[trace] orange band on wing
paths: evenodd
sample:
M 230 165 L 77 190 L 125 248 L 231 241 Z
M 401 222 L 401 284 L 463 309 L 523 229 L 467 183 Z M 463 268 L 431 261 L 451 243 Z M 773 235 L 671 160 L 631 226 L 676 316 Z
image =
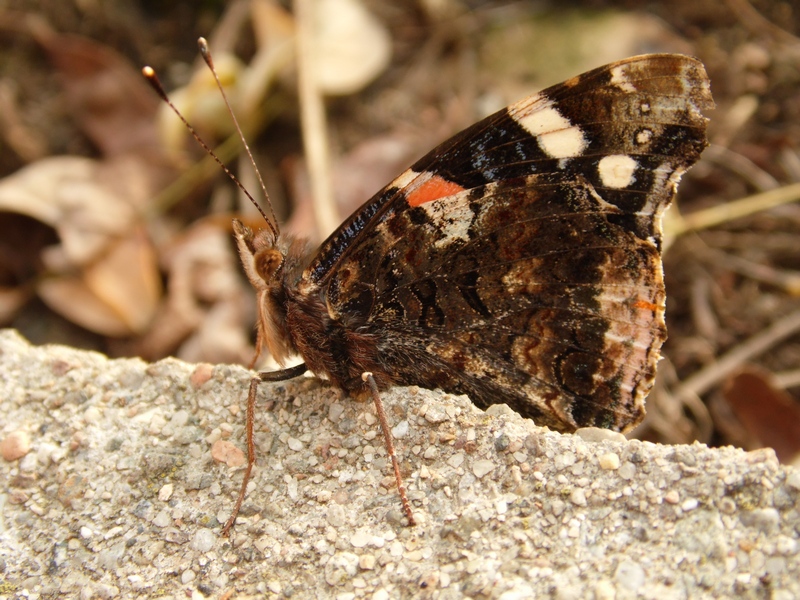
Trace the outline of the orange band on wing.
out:
M 465 188 L 438 176 L 432 176 L 420 186 L 407 194 L 406 199 L 410 206 L 416 207 L 431 201 L 455 194 L 464 191 Z
M 636 308 L 655 312 L 661 308 L 657 305 L 645 300 L 638 300 L 633 303 L 633 306 Z

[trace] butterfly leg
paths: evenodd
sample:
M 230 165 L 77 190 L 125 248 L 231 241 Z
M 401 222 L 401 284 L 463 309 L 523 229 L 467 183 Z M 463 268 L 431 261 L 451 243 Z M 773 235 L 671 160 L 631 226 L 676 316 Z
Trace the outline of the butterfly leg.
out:
M 390 428 L 385 413 L 376 382 L 372 373 L 366 372 L 362 374 L 362 379 L 368 386 L 374 402 L 384 438 L 385 443 L 393 468 L 399 495 L 402 504 L 410 526 L 416 525 L 407 496 L 399 466 L 399 462 L 396 456 Z
M 246 415 L 246 433 L 248 456 L 248 461 L 239 495 L 229 518 L 224 527 L 221 536 L 227 537 L 237 517 L 244 500 L 247 488 L 255 461 L 254 425 L 255 409 L 258 385 L 263 382 L 275 382 L 288 380 L 302 375 L 308 369 L 304 363 L 293 367 L 271 372 L 259 372 L 257 376 L 251 379 L 248 393 Z

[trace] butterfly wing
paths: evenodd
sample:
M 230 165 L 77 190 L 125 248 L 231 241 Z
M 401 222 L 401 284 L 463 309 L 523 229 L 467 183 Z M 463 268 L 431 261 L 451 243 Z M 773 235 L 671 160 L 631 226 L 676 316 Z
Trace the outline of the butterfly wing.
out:
M 565 431 L 588 425 L 624 430 L 640 422 L 666 331 L 664 320 L 665 294 L 660 256 L 661 216 L 673 197 L 681 175 L 697 160 L 706 143 L 704 109 L 714 107 L 702 63 L 680 55 L 645 55 L 601 67 L 543 91 L 482 120 L 429 153 L 357 211 L 324 244 L 303 275 L 304 285 L 323 290 L 330 316 L 353 331 L 373 338 L 385 381 L 465 393 L 480 407 L 503 402 L 542 425 Z

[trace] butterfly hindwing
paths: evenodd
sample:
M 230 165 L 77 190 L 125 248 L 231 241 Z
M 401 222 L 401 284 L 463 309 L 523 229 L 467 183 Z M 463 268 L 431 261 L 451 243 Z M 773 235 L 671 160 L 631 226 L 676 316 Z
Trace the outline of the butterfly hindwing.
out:
M 677 55 L 640 56 L 596 69 L 523 100 L 475 124 L 432 151 L 363 206 L 325 242 L 301 279 L 304 286 L 321 290 L 331 317 L 354 335 L 369 339 L 383 372 L 376 373 L 382 383 L 412 384 L 466 394 L 480 407 L 502 402 L 539 423 L 564 431 L 591 424 L 623 431 L 643 418 L 643 400 L 652 385 L 656 362 L 666 334 L 663 315 L 665 296 L 660 258 L 661 216 L 671 200 L 682 173 L 695 162 L 706 143 L 704 110 L 713 106 L 704 69 L 697 60 Z

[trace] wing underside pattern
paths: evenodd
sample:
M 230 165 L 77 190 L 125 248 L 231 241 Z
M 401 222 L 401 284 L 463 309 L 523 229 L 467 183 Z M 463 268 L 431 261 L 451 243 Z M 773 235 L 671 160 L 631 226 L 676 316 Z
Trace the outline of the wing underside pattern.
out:
M 326 241 L 303 278 L 323 291 L 331 315 L 346 326 L 375 335 L 389 381 L 466 393 L 480 407 L 503 402 L 541 424 L 565 431 L 590 424 L 625 431 L 640 421 L 666 331 L 664 320 L 665 295 L 660 255 L 662 214 L 673 198 L 680 176 L 697 160 L 706 143 L 703 110 L 713 107 L 706 74 L 697 60 L 676 55 L 653 55 L 630 59 L 591 71 L 522 101 L 474 125 L 430 153 L 371 200 Z

